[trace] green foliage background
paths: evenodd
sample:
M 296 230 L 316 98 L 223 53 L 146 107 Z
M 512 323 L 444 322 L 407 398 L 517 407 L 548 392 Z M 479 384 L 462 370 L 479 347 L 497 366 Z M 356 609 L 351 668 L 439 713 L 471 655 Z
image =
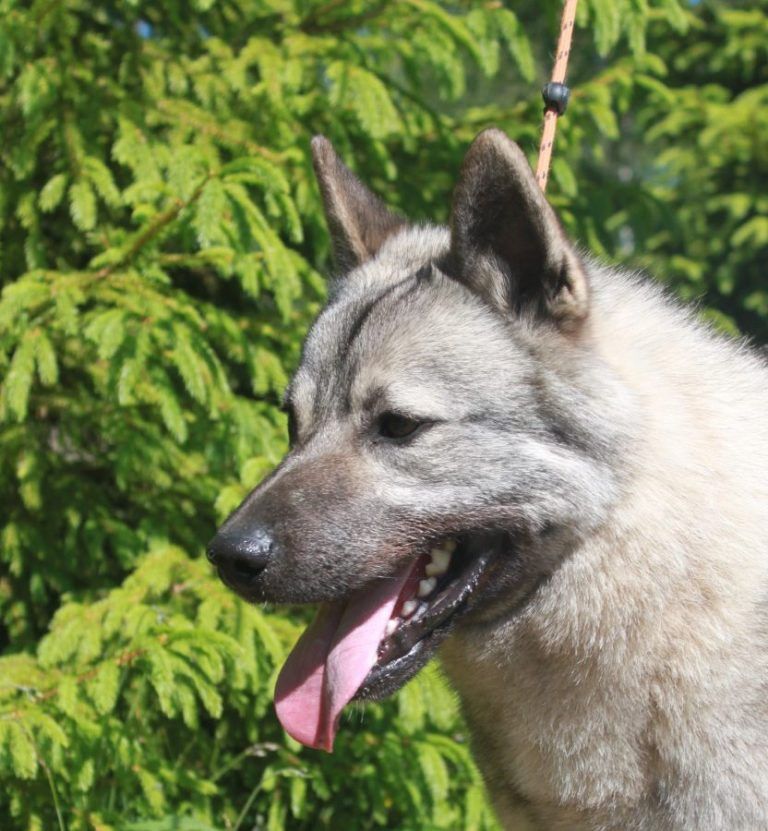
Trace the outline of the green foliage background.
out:
M 218 583 L 200 554 L 216 525 L 281 457 L 287 440 L 278 398 L 298 355 L 301 336 L 322 300 L 328 244 L 308 155 L 310 135 L 323 132 L 374 187 L 412 217 L 446 219 L 451 183 L 470 137 L 492 122 L 504 128 L 534 157 L 540 118 L 539 88 L 548 72 L 558 24 L 560 1 L 325 0 L 110 0 L 0 0 L 0 775 L 0 829 L 186 831 L 218 829 L 485 829 L 494 827 L 453 700 L 435 670 L 425 672 L 392 701 L 352 713 L 332 757 L 303 749 L 284 737 L 270 709 L 275 672 L 299 630 L 301 615 L 244 606 Z M 581 0 L 571 74 L 573 102 L 560 131 L 549 193 L 572 233 L 596 255 L 649 269 L 686 297 L 699 299 L 717 326 L 763 338 L 768 332 L 768 3 L 731 0 Z

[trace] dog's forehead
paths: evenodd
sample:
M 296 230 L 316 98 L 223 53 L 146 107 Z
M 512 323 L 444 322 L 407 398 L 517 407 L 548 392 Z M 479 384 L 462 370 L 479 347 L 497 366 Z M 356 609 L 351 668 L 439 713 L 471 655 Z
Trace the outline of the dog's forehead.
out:
M 342 402 L 353 411 L 364 407 L 375 390 L 394 406 L 417 411 L 433 411 L 451 407 L 451 398 L 466 392 L 480 396 L 489 361 L 496 361 L 503 376 L 513 385 L 524 364 L 513 359 L 516 345 L 509 326 L 478 297 L 441 271 L 434 260 L 410 257 L 404 267 L 385 257 L 354 274 L 318 319 L 306 341 L 302 362 L 290 388 L 294 405 L 306 412 L 315 411 L 322 400 L 326 411 L 336 409 L 332 402 Z M 495 387 L 488 395 L 497 394 Z
M 384 243 L 375 257 L 364 263 L 349 274 L 331 282 L 329 303 L 315 322 L 305 341 L 301 367 L 313 370 L 331 355 L 335 355 L 339 348 L 345 341 L 344 335 L 361 311 L 383 292 L 445 257 L 450 247 L 450 237 L 447 228 L 427 225 L 407 228 L 394 235 Z
M 349 362 L 356 369 L 349 377 L 350 400 L 353 404 L 361 404 L 371 388 L 396 391 L 419 386 L 425 390 L 443 388 L 458 392 L 462 381 L 472 383 L 491 355 L 504 356 L 508 361 L 510 348 L 509 333 L 492 312 L 454 280 L 435 269 L 429 276 L 412 278 L 393 291 L 372 308 L 353 342 L 349 343 Z

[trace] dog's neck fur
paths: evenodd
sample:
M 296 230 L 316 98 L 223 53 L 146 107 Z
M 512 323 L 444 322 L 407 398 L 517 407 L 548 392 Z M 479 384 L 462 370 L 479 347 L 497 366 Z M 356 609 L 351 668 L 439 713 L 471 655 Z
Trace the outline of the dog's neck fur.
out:
M 632 460 L 609 521 L 587 534 L 523 608 L 481 633 L 471 626 L 461 629 L 442 647 L 443 664 L 459 692 L 489 788 L 507 829 L 526 828 L 522 818 L 541 831 L 592 829 L 755 829 L 763 826 L 768 775 L 768 737 L 763 730 L 768 712 L 768 662 L 755 667 L 753 655 L 765 656 L 768 625 L 766 610 L 768 515 L 768 371 L 746 347 L 717 338 L 653 286 L 616 272 L 593 267 L 590 337 L 594 348 L 633 401 Z

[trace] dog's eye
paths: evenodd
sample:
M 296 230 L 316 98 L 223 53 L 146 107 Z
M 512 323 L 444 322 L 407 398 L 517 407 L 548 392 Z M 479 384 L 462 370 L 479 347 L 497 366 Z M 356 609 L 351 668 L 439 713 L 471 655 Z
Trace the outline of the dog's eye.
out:
M 401 414 L 393 412 L 387 412 L 380 417 L 378 423 L 378 432 L 380 436 L 392 439 L 398 439 L 407 437 L 413 434 L 426 423 Z

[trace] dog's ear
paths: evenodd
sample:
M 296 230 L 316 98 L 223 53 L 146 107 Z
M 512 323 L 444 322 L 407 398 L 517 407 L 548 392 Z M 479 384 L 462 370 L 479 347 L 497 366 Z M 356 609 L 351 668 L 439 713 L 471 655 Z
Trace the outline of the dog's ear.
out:
M 466 155 L 454 194 L 451 222 L 451 257 L 456 277 L 502 311 L 529 311 L 552 320 L 564 328 L 571 329 L 586 317 L 588 310 L 588 283 L 583 266 L 565 235 L 553 210 L 545 199 L 520 148 L 500 130 L 488 129 L 476 138 Z
M 320 188 L 326 217 L 333 245 L 336 264 L 342 273 L 346 273 L 374 256 L 384 241 L 395 232 L 407 224 L 405 219 L 389 210 L 343 163 L 328 140 L 322 136 L 315 136 L 311 142 L 314 167 Z

